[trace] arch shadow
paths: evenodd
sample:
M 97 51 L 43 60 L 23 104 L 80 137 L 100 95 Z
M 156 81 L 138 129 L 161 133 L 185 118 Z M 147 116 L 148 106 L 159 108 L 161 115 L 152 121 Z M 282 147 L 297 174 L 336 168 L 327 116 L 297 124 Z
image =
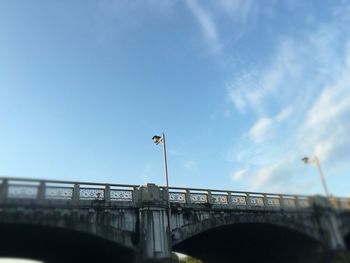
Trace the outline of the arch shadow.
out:
M 0 242 L 0 257 L 8 257 L 25 258 L 43 261 L 47 263 L 70 262 L 110 262 L 112 258 L 114 262 L 134 262 L 136 254 L 136 252 L 129 248 L 95 235 L 64 228 L 49 226 L 25 224 L 8 224 L 0 224 L 0 231 L 1 235 Z
M 308 236 L 319 241 L 320 237 L 319 230 L 314 226 L 313 221 L 314 220 L 310 214 L 303 217 L 295 213 L 286 214 L 278 213 L 264 213 L 266 214 L 252 213 L 234 213 L 223 215 L 219 214 L 215 214 L 208 218 L 203 220 L 199 214 L 191 213 L 187 219 L 191 224 L 185 224 L 174 230 L 177 232 L 179 238 L 172 243 L 175 245 L 180 242 L 191 237 L 212 229 L 229 225 L 242 224 L 265 224 L 277 226 L 292 230 Z
M 254 262 L 265 263 L 296 263 L 307 258 L 311 260 L 305 262 L 321 262 L 323 247 L 321 243 L 316 239 L 290 228 L 274 225 L 267 223 L 235 223 L 237 224 L 224 225 L 213 228 L 199 233 L 179 243 L 174 246 L 174 251 L 190 255 L 200 259 L 207 263 L 245 262 L 246 263 Z
M 349 250 L 350 252 L 350 231 L 349 233 L 345 235 L 344 239 L 346 246 L 347 250 Z

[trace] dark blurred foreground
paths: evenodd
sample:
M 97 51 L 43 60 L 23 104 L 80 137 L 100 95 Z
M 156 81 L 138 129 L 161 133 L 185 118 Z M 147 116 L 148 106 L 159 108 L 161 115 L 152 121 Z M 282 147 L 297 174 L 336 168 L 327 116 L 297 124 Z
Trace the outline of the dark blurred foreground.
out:
M 327 259 L 321 260 L 320 263 L 350 263 L 350 252 L 340 252 L 336 255 L 331 256 Z M 173 262 L 171 263 L 206 263 L 198 259 L 193 258 L 188 256 L 184 258 L 181 258 L 179 257 L 175 254 L 173 254 L 172 257 Z

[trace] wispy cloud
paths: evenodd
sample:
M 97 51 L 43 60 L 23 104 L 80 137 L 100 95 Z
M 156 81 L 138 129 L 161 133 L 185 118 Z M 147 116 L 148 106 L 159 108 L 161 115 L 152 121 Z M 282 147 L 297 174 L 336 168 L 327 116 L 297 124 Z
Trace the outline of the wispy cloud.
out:
M 263 117 L 259 118 L 256 122 L 251 128 L 248 133 L 248 136 L 256 143 L 260 143 L 265 141 L 266 139 L 271 138 L 271 134 L 272 136 L 275 129 L 276 130 L 282 122 L 288 119 L 292 112 L 292 108 L 289 107 L 282 109 L 276 116 L 272 117 Z
M 350 157 L 350 85 L 350 41 L 343 32 L 344 28 L 339 26 L 340 17 L 334 17 L 332 21 L 326 24 L 322 22 L 315 26 L 313 32 L 303 32 L 297 37 L 292 35 L 281 38 L 276 52 L 273 56 L 270 63 L 263 67 L 242 72 L 234 77 L 232 81 L 227 84 L 228 97 L 239 112 L 246 115 L 250 113 L 257 116 L 255 122 L 242 137 L 247 147 L 229 149 L 231 160 L 242 167 L 237 169 L 232 173 L 232 179 L 235 183 L 240 182 L 245 184 L 249 189 L 279 192 L 289 189 L 293 192 L 311 191 L 316 189 L 314 185 L 319 185 L 316 177 L 306 179 L 300 175 L 306 172 L 299 159 L 305 154 L 317 154 L 323 163 L 335 165 L 342 163 Z M 342 172 L 336 169 L 332 174 Z
M 241 30 L 235 30 L 234 34 L 228 37 L 224 33 L 220 31 L 223 18 L 227 21 L 229 25 L 235 26 L 238 28 L 252 19 L 252 17 L 256 17 L 257 11 L 257 1 L 251 0 L 220 0 L 212 2 L 207 2 L 195 0 L 186 0 L 185 3 L 197 21 L 200 27 L 205 40 L 210 50 L 209 54 L 218 54 L 227 46 L 238 40 L 242 34 Z
M 281 122 L 287 119 L 293 112 L 292 108 L 291 107 L 287 107 L 287 108 L 282 109 L 278 114 L 276 117 L 276 120 L 280 122 Z
M 186 2 L 188 7 L 196 19 L 200 26 L 203 34 L 205 38 L 209 43 L 209 44 L 213 46 L 217 46 L 219 43 L 219 38 L 216 25 L 212 17 L 211 13 L 198 3 L 197 0 L 187 0 Z
M 256 2 L 252 0 L 219 0 L 215 2 L 219 6 L 222 11 L 223 12 L 227 13 L 231 18 L 238 22 L 242 22 L 245 23 L 251 16 L 257 12 L 257 9 Z
M 245 177 L 247 170 L 245 169 L 241 169 L 235 172 L 234 173 L 232 177 L 233 181 L 239 181 Z
M 297 57 L 295 42 L 292 38 L 285 38 L 280 43 L 275 54 L 270 66 L 266 67 L 265 65 L 258 68 L 254 68 L 249 71 L 242 72 L 231 81 L 226 84 L 226 89 L 228 90 L 229 96 L 234 105 L 241 113 L 251 109 L 257 112 L 261 112 L 266 105 L 265 102 L 267 97 L 275 94 L 285 86 L 284 79 L 296 76 L 300 70 L 300 64 Z
M 263 141 L 265 139 L 266 135 L 273 124 L 273 120 L 270 118 L 263 117 L 265 118 L 260 118 L 249 131 L 249 135 L 254 141 L 258 143 Z
M 307 111 L 305 120 L 300 129 L 300 134 L 308 134 L 307 146 L 314 148 L 315 153 L 322 159 L 326 160 L 331 158 L 335 159 L 340 157 L 344 158 L 350 155 L 350 142 L 350 137 L 349 132 L 350 126 L 349 122 L 350 110 L 350 65 L 349 61 L 350 55 L 349 50 L 343 64 L 344 68 L 343 72 L 339 74 L 339 79 L 332 84 L 324 88 L 310 109 Z

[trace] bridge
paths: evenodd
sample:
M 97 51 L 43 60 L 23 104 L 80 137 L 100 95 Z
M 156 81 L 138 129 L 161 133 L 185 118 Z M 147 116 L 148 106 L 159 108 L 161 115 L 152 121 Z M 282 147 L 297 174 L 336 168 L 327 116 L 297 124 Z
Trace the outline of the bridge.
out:
M 28 179 L 20 178 L 0 178 L 0 257 L 17 257 L 37 259 L 47 262 L 110 262 L 111 257 L 116 262 L 170 262 L 171 252 L 175 251 L 196 257 L 206 262 L 222 263 L 229 262 L 294 262 L 327 262 L 327 256 L 350 248 L 350 198 L 328 198 L 320 196 L 303 196 L 218 190 L 169 187 L 169 189 L 153 184 L 141 185 L 127 185 Z M 168 208 L 168 201 L 170 201 L 170 214 Z

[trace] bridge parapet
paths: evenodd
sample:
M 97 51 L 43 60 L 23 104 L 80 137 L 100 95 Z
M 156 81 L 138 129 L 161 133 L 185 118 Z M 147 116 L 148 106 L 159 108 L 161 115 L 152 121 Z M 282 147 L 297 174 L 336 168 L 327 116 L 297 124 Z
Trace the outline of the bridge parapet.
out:
M 123 203 L 126 205 L 135 205 L 141 201 L 145 202 L 145 197 L 138 197 L 138 193 L 139 185 L 116 184 L 110 184 L 86 182 L 73 182 L 53 180 L 43 180 L 20 178 L 0 178 L 0 202 L 4 202 L 13 200 L 60 201 L 85 202 L 98 200 L 102 200 L 113 203 Z M 169 187 L 169 199 L 171 203 L 181 205 L 209 205 L 214 208 L 242 209 L 265 210 L 302 210 L 306 211 L 312 209 L 314 202 L 313 197 L 304 195 L 290 195 L 270 193 L 245 192 L 240 191 L 191 188 Z M 341 198 L 331 197 L 326 199 L 330 207 L 339 211 L 350 210 L 350 198 Z M 159 188 L 164 190 L 164 186 Z M 168 197 L 163 197 L 160 199 L 165 199 Z
M 63 201 L 80 202 L 98 200 L 103 200 L 109 202 L 124 202 L 133 203 L 137 202 L 137 193 L 138 185 L 107 184 L 86 182 L 69 182 L 53 180 L 40 180 L 20 178 L 1 178 L 0 191 L 0 202 L 25 200 L 38 201 Z
M 294 210 L 298 211 L 300 210 L 307 211 L 313 209 L 314 202 L 314 197 L 303 195 L 290 195 L 270 193 L 244 192 L 238 191 L 189 188 L 169 187 L 169 198 L 171 203 L 181 205 L 209 205 L 213 208 L 220 208 L 264 210 Z M 346 210 L 350 210 L 350 198 L 338 198 L 332 197 L 327 199 L 329 207 L 341 211 Z
M 184 240 L 205 231 L 222 226 L 243 223 L 249 223 L 268 224 L 299 231 L 325 244 L 331 249 L 341 249 L 345 246 L 341 236 L 348 233 L 348 221 L 347 217 L 350 213 L 350 198 L 330 198 L 300 195 L 293 195 L 193 188 L 170 187 L 168 193 L 165 187 L 152 184 L 142 186 L 136 185 L 95 183 L 87 182 L 71 182 L 52 180 L 41 180 L 21 178 L 0 178 L 0 205 L 1 223 L 24 223 L 41 224 L 54 227 L 58 226 L 80 231 L 106 238 L 136 251 L 142 256 L 142 262 L 168 260 L 172 248 Z M 167 201 L 171 202 L 171 214 L 167 209 Z M 168 214 L 172 215 L 168 224 Z

